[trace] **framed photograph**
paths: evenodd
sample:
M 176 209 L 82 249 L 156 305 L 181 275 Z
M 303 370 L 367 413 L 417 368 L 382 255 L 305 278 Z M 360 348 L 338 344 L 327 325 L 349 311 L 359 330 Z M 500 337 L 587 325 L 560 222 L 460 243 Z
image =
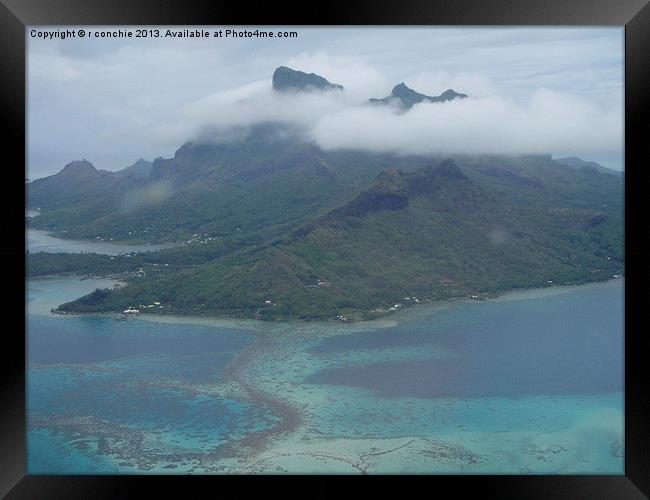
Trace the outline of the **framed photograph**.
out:
M 11 283 L 5 307 L 12 321 L 4 357 L 1 492 L 9 498 L 110 498 L 134 495 L 133 485 L 186 488 L 182 476 L 409 475 L 462 491 L 508 498 L 645 498 L 650 492 L 647 374 L 641 317 L 643 294 L 634 222 L 641 218 L 642 133 L 647 107 L 650 8 L 644 1 L 538 2 L 507 1 L 328 6 L 294 10 L 289 17 L 269 7 L 226 9 L 208 2 L 58 2 L 3 0 L 0 35 L 5 148 L 14 154 L 4 166 L 12 196 L 5 197 L 15 247 L 5 252 Z M 24 225 L 13 214 L 24 201 Z

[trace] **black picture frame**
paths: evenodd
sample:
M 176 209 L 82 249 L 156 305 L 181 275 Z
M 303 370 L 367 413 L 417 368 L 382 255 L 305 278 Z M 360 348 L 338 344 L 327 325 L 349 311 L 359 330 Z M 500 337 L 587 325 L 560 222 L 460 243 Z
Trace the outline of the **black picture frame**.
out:
M 6 283 L 5 312 L 15 323 L 4 331 L 2 354 L 2 418 L 0 424 L 0 493 L 10 498 L 117 498 L 132 496 L 135 487 L 145 487 L 148 495 L 160 487 L 167 493 L 180 492 L 199 483 L 199 477 L 167 476 L 47 476 L 25 475 L 25 318 L 23 314 L 25 241 L 23 216 L 19 204 L 24 201 L 23 179 L 18 165 L 25 164 L 26 55 L 25 26 L 32 25 L 337 25 L 606 25 L 625 26 L 625 211 L 626 259 L 625 302 L 625 475 L 589 476 L 419 476 L 418 480 L 432 481 L 433 488 L 451 487 L 456 494 L 469 491 L 500 498 L 603 498 L 622 499 L 643 498 L 650 494 L 650 432 L 648 425 L 650 397 L 644 386 L 650 375 L 646 360 L 643 323 L 643 281 L 638 230 L 645 198 L 642 193 L 643 126 L 647 116 L 650 84 L 650 7 L 645 0 L 526 0 L 382 1 L 327 2 L 295 4 L 282 11 L 273 1 L 255 5 L 196 0 L 189 2 L 166 0 L 0 0 L 0 98 L 2 114 L 5 193 L 2 197 L 5 231 L 11 238 L 2 251 Z

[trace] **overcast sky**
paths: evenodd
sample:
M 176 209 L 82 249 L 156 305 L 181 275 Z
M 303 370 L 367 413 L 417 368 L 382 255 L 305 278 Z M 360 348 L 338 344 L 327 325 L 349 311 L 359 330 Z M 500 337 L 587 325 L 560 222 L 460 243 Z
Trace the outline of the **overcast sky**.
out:
M 85 158 L 101 169 L 118 170 L 142 158 L 170 157 L 183 142 L 196 139 L 207 128 L 222 138 L 231 127 L 242 127 L 272 119 L 300 125 L 307 137 L 326 149 L 355 148 L 382 151 L 427 153 L 431 152 L 548 153 L 558 156 L 576 155 L 616 169 L 623 169 L 623 28 L 526 28 L 345 28 L 286 28 L 298 31 L 298 38 L 112 39 L 73 38 L 45 40 L 28 36 L 28 176 L 33 179 L 54 173 L 70 161 Z M 309 95 L 290 99 L 274 95 L 270 89 L 272 72 L 281 65 L 319 74 L 346 87 L 343 93 Z M 405 114 L 361 105 L 369 97 L 384 97 L 400 81 L 427 95 L 436 95 L 449 88 L 471 95 L 469 99 L 418 105 Z

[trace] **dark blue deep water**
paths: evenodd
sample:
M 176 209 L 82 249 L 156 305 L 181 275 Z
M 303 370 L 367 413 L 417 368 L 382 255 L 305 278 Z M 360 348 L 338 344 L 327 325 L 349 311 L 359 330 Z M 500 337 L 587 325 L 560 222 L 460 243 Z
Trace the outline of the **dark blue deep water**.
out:
M 623 391 L 623 320 L 624 306 L 622 282 L 606 285 L 589 286 L 568 293 L 531 300 L 463 304 L 404 326 L 364 333 L 328 338 L 311 351 L 317 354 L 333 353 L 358 349 L 376 349 L 400 346 L 431 345 L 447 349 L 452 354 L 447 358 L 378 363 L 322 370 L 311 377 L 310 382 L 346 385 L 367 388 L 386 396 L 444 397 L 508 397 L 526 395 L 603 394 Z

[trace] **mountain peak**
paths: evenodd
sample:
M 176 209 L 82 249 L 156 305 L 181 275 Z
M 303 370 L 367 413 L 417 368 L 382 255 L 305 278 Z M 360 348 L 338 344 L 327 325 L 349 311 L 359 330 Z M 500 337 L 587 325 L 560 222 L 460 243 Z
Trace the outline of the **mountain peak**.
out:
M 415 92 L 407 86 L 404 82 L 400 82 L 402 83 L 396 84 L 392 90 L 391 95 L 396 96 L 406 92 Z
M 69 163 L 64 166 L 60 173 L 65 174 L 74 174 L 94 172 L 98 172 L 98 170 L 94 167 L 92 163 L 85 159 L 73 161 Z
M 442 161 L 437 168 L 431 168 L 431 172 L 438 176 L 443 177 L 450 179 L 459 179 L 468 180 L 467 176 L 464 173 L 458 166 L 454 160 L 450 158 Z
M 412 196 L 424 195 L 430 197 L 435 195 L 439 206 L 452 207 L 463 209 L 474 206 L 470 191 L 474 190 L 472 183 L 452 159 L 443 160 L 439 165 L 430 165 L 411 172 L 403 172 L 394 168 L 387 169 L 379 173 L 374 183 L 357 195 L 354 199 L 330 212 L 329 217 L 334 218 L 345 216 L 362 216 L 372 212 L 380 211 L 393 211 L 402 209 L 408 206 Z M 438 196 L 442 189 L 447 193 Z
M 442 100 L 451 100 L 457 98 L 464 98 L 468 97 L 466 94 L 458 93 L 453 90 L 454 89 L 449 89 L 444 92 L 437 97 Z
M 414 90 L 410 88 L 403 82 L 397 85 L 393 88 L 390 96 L 400 98 L 409 102 L 419 102 L 427 97 L 426 95 L 419 93 Z
M 116 174 L 120 174 L 138 178 L 145 178 L 149 176 L 152 170 L 152 162 L 147 161 L 140 157 L 136 162 L 122 170 L 117 172 Z
M 291 91 L 306 91 L 311 89 L 326 90 L 341 90 L 344 88 L 340 85 L 331 83 L 326 79 L 319 75 L 310 72 L 310 74 L 292 69 L 285 66 L 280 66 L 273 73 L 272 85 L 274 90 L 282 92 Z
M 458 98 L 466 98 L 467 94 L 458 93 L 451 89 L 447 90 L 438 96 L 428 96 L 409 88 L 403 81 L 392 88 L 391 95 L 380 99 L 373 98 L 369 99 L 369 103 L 374 104 L 389 104 L 395 102 L 403 109 L 409 109 L 414 105 L 421 102 L 443 102 L 452 100 Z

